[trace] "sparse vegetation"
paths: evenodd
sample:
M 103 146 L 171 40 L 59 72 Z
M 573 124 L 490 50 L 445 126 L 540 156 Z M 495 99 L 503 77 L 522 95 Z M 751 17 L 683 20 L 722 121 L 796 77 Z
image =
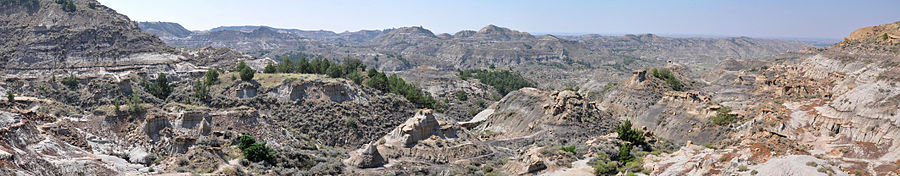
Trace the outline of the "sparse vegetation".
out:
M 735 120 L 737 117 L 737 115 L 729 113 L 731 112 L 731 108 L 723 106 L 723 107 L 717 110 L 717 114 L 715 116 L 711 117 L 711 120 L 714 124 L 719 125 L 723 125 L 728 124 Z
M 618 166 L 616 162 L 614 161 L 603 162 L 602 160 L 597 160 L 597 162 L 592 165 L 593 166 L 595 175 L 615 175 L 616 173 L 616 169 Z
M 504 96 L 510 92 L 526 87 L 533 87 L 532 83 L 530 82 L 519 74 L 508 70 L 499 71 L 477 70 L 459 70 L 459 77 L 462 79 L 474 78 L 480 80 L 478 81 L 482 83 L 494 87 L 500 94 Z
M 57 0 L 56 3 L 62 5 L 61 7 L 63 11 L 68 12 L 72 12 L 76 11 L 76 7 L 75 3 L 71 0 Z
M 682 91 L 683 90 L 683 86 L 681 82 L 676 78 L 670 70 L 664 68 L 662 69 L 654 69 L 652 70 L 652 74 L 653 76 L 663 80 L 674 90 L 678 91 Z
M 463 101 L 467 101 L 468 99 L 468 94 L 464 91 L 460 90 L 456 92 L 456 96 L 458 100 Z
M 741 165 L 739 166 L 738 167 L 738 172 L 745 172 L 749 170 L 747 166 L 745 165 Z
M 77 87 L 78 82 L 78 78 L 73 74 L 70 74 L 70 76 L 63 78 L 61 81 L 62 84 L 67 86 L 71 88 L 73 88 Z M 55 80 L 55 77 L 54 78 Z
M 809 162 L 807 162 L 806 165 L 812 167 L 816 167 L 819 165 L 815 162 L 811 161 Z

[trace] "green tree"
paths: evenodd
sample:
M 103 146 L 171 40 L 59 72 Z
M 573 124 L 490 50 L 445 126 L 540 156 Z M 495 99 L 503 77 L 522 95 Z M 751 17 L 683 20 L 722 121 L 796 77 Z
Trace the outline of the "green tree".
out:
M 632 146 L 627 144 L 621 144 L 620 149 L 619 147 L 618 159 L 619 161 L 626 162 L 631 161 L 633 158 L 631 154 Z
M 238 145 L 239 149 L 243 150 L 247 148 L 251 145 L 255 143 L 256 143 L 256 139 L 254 137 L 244 134 L 238 138 Z
M 202 100 L 205 100 L 209 98 L 209 85 L 198 79 L 194 84 L 194 96 Z
M 366 86 L 374 88 L 383 91 L 387 91 L 387 78 L 385 74 L 384 73 L 376 72 L 372 75 L 370 71 L 369 73 L 371 75 L 369 79 L 365 81 Z
M 276 71 L 276 70 L 275 66 L 270 63 L 271 64 L 267 64 L 263 71 L 265 73 L 275 73 Z
M 240 61 L 236 66 L 233 71 L 238 72 L 239 72 L 245 68 L 249 68 L 249 67 L 244 61 Z
M 345 79 L 346 78 L 354 82 L 354 83 L 362 85 L 361 84 L 363 83 L 363 79 L 364 79 L 362 75 L 361 71 L 355 71 L 350 73 L 346 75 L 345 74 Z
M 626 120 L 624 123 L 616 127 L 616 131 L 618 134 L 618 138 L 621 140 L 629 142 L 633 144 L 640 145 L 644 144 L 645 138 L 643 133 L 641 130 L 635 129 L 632 128 L 632 123 L 630 120 Z
M 131 99 L 129 101 L 129 111 L 133 112 L 131 113 L 136 113 L 141 112 L 144 110 L 142 106 L 142 102 L 143 103 L 141 99 L 137 94 L 135 91 L 132 95 Z
M 270 150 L 266 145 L 266 143 L 262 142 L 260 143 L 255 143 L 251 145 L 244 150 L 242 152 L 247 159 L 253 162 L 268 161 L 272 161 L 274 158 L 274 153 L 270 152 Z
M 296 72 L 297 67 L 298 67 L 290 57 L 285 56 L 282 58 L 282 62 L 280 62 L 274 72 L 283 73 L 292 73 Z
M 219 75 L 218 70 L 210 68 L 206 73 L 205 76 L 205 84 L 210 85 L 215 85 L 218 80 Z
M 162 99 L 166 99 L 171 93 L 173 91 L 173 87 L 170 86 L 168 82 L 167 77 L 165 73 L 159 73 L 155 82 L 151 83 L 145 84 L 147 89 L 150 93 L 158 98 Z
M 245 67 L 239 71 L 240 77 L 242 81 L 250 81 L 253 79 L 255 72 L 256 71 L 249 67 Z
M 298 73 L 312 73 L 309 69 L 310 65 L 306 57 L 300 59 L 297 65 L 298 65 L 297 70 Z
M 75 3 L 71 0 L 57 0 L 57 3 L 62 5 L 61 8 L 66 12 L 72 12 L 76 11 L 76 7 Z
M 467 70 L 465 71 L 460 71 L 459 76 L 462 79 L 474 78 L 478 79 L 481 83 L 492 86 L 500 93 L 504 96 L 510 92 L 526 87 L 532 87 L 533 85 L 526 79 L 517 73 L 506 70 L 499 71 L 477 70 Z
M 15 96 L 13 92 L 11 91 L 13 90 L 7 90 L 7 94 L 8 102 L 13 103 L 15 100 Z
M 335 78 L 339 78 L 343 76 L 343 70 L 340 65 L 331 65 L 327 70 L 326 72 L 328 76 Z
M 120 100 L 117 96 L 113 101 L 114 112 L 115 114 L 119 114 L 120 112 L 120 107 L 121 105 Z
M 366 66 L 363 64 L 361 60 L 353 58 L 344 58 L 343 65 L 344 73 L 347 74 L 351 73 L 356 71 L 365 69 Z

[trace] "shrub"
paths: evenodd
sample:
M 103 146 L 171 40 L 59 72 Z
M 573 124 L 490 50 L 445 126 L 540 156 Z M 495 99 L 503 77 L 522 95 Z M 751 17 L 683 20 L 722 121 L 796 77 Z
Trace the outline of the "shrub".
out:
M 573 146 L 569 146 L 567 147 L 562 147 L 559 149 L 573 154 L 577 153 L 575 151 L 575 149 L 577 147 Z
M 749 170 L 748 166 L 744 165 L 740 165 L 738 168 L 738 172 L 744 172 Z
M 90 2 L 88 5 L 88 7 L 92 9 L 96 9 L 97 4 L 93 2 Z
M 73 74 L 70 74 L 70 76 L 66 77 L 61 80 L 61 83 L 71 88 L 73 88 L 77 87 L 78 81 L 77 77 Z
M 616 173 L 617 163 L 614 161 L 604 162 L 601 160 L 597 160 L 597 161 L 593 166 L 595 175 L 615 175 Z
M 715 116 L 711 117 L 711 120 L 714 124 L 719 125 L 723 125 L 728 124 L 735 120 L 738 116 L 734 114 L 730 114 L 732 108 L 728 107 L 724 107 L 723 105 L 723 107 L 717 110 L 717 114 Z
M 274 158 L 274 153 L 270 152 L 270 150 L 266 145 L 266 143 L 262 142 L 260 143 L 255 143 L 251 145 L 242 151 L 242 152 L 247 159 L 253 162 L 268 161 L 272 161 Z
M 644 143 L 645 138 L 643 133 L 641 130 L 637 130 L 632 128 L 632 124 L 630 120 L 626 120 L 624 123 L 616 127 L 616 131 L 618 134 L 618 139 L 629 142 L 633 144 L 637 144 L 639 145 Z
M 644 169 L 642 167 L 643 163 L 643 159 L 641 158 L 635 158 L 631 160 L 626 162 L 625 162 L 624 166 L 618 169 L 621 172 L 630 172 L 628 173 L 635 172 L 640 172 Z
M 462 101 L 466 101 L 468 100 L 468 96 L 466 92 L 461 90 L 460 90 L 456 92 L 456 96 L 458 100 Z
M 809 162 L 807 162 L 806 165 L 812 167 L 816 167 L 819 165 L 815 162 L 811 161 Z
M 256 139 L 254 137 L 244 134 L 238 138 L 238 145 L 239 149 L 243 150 L 247 148 L 251 145 L 255 143 L 256 143 Z
M 15 96 L 13 92 L 11 91 L 13 90 L 9 90 L 7 91 L 7 95 L 8 103 L 9 101 L 11 103 L 15 101 Z

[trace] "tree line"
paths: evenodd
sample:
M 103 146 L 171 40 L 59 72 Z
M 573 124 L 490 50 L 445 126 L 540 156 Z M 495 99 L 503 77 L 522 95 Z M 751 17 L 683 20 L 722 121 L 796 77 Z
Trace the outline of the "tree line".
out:
M 336 63 L 324 58 L 320 57 L 309 60 L 305 57 L 295 60 L 288 56 L 282 56 L 282 62 L 275 64 L 268 64 L 263 70 L 264 73 L 293 73 L 324 74 L 334 78 L 344 78 L 352 81 L 358 84 L 402 96 L 419 107 L 439 109 L 441 104 L 428 94 L 424 92 L 418 87 L 393 74 L 389 76 L 387 74 L 378 71 L 373 67 L 366 70 L 367 67 L 361 60 L 353 58 L 344 58 L 342 63 Z
M 460 78 L 465 80 L 471 78 L 477 79 L 482 83 L 494 87 L 503 97 L 510 92 L 526 87 L 533 87 L 533 84 L 519 74 L 508 70 L 497 71 L 478 69 L 474 70 L 458 70 Z

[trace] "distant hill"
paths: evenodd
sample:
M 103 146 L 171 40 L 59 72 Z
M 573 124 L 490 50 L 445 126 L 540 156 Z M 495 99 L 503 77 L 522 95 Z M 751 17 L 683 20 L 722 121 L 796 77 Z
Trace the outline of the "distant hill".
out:
M 166 22 L 139 22 L 139 27 L 144 31 L 149 33 L 154 34 L 162 38 L 173 38 L 171 37 L 181 38 L 189 36 L 192 32 L 186 29 L 178 23 Z
M 199 48 L 210 46 L 218 48 L 232 48 L 255 56 L 276 57 L 288 53 L 301 53 L 319 55 L 338 60 L 345 57 L 357 58 L 382 70 L 405 70 L 427 65 L 442 70 L 487 68 L 491 65 L 501 66 L 505 68 L 518 69 L 537 80 L 547 80 L 570 79 L 562 81 L 546 81 L 544 86 L 561 87 L 581 82 L 588 77 L 615 79 L 620 74 L 629 74 L 631 70 L 651 66 L 660 66 L 670 62 L 693 66 L 700 70 L 711 69 L 718 62 L 727 58 L 746 59 L 755 59 L 772 56 L 788 51 L 811 47 L 808 43 L 744 37 L 704 38 L 676 38 L 647 34 L 615 36 L 606 36 L 594 34 L 558 37 L 551 35 L 535 36 L 528 33 L 493 25 L 488 25 L 478 30 L 466 30 L 451 34 L 436 34 L 422 27 L 407 27 L 392 29 L 336 33 L 328 31 L 310 31 L 272 28 L 264 26 L 239 26 L 221 27 L 205 32 L 194 33 L 185 38 L 163 38 L 169 45 Z

